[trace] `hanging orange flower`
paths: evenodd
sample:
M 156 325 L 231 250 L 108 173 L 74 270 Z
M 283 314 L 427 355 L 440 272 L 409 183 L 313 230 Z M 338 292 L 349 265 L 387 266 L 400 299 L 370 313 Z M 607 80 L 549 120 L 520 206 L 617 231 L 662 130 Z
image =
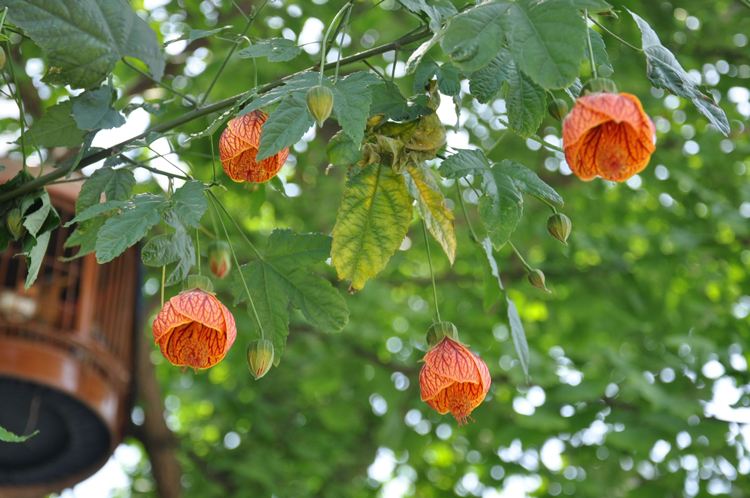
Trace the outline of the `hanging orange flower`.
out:
M 219 140 L 219 150 L 221 163 L 226 174 L 236 182 L 264 183 L 276 175 L 287 159 L 289 152 L 288 148 L 285 148 L 274 155 L 257 162 L 256 158 L 261 136 L 263 123 L 267 120 L 268 115 L 259 109 L 235 118 L 229 121 Z
M 578 98 L 572 110 L 563 122 L 563 146 L 566 159 L 572 171 L 583 180 L 590 180 L 597 176 L 614 181 L 624 181 L 641 171 L 646 167 L 655 148 L 655 129 L 653 123 L 645 113 L 638 98 L 628 93 L 606 93 L 602 92 L 589 94 Z
M 420 381 L 421 399 L 434 409 L 441 414 L 450 412 L 460 424 L 465 423 L 470 414 L 484 399 L 490 387 L 491 379 L 486 364 L 476 355 L 459 342 L 446 336 L 432 348 L 428 351 L 424 358 L 424 364 L 420 372 Z
M 162 308 L 153 322 L 153 334 L 155 343 L 159 345 L 162 353 L 171 364 L 178 366 L 187 366 L 197 369 L 209 368 L 222 360 L 236 339 L 236 328 L 233 316 L 227 308 L 211 293 L 198 289 L 193 289 L 181 293 L 169 300 Z

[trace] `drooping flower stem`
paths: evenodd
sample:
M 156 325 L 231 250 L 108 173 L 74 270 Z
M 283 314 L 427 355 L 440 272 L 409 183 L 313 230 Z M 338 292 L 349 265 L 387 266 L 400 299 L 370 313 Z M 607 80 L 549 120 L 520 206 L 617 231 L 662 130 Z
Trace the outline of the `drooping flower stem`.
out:
M 259 329 L 261 339 L 265 338 L 264 330 L 247 283 L 233 246 L 230 239 L 228 231 L 224 222 L 218 209 L 217 205 L 221 207 L 227 215 L 229 215 L 224 207 L 212 192 L 208 191 L 209 197 L 212 201 L 212 206 L 216 211 L 217 209 L 218 219 L 230 249 L 235 266 L 237 267 L 239 276 L 244 288 L 249 301 L 253 317 Z M 240 232 L 244 238 L 244 233 Z
M 162 268 L 161 284 L 160 295 L 160 302 L 162 308 L 164 304 L 165 289 L 166 279 L 166 265 L 163 265 Z
M 441 322 L 441 318 L 439 310 L 435 278 L 430 249 L 426 226 L 424 220 L 422 220 L 422 226 L 424 239 L 426 250 L 427 257 L 430 273 L 432 285 L 433 297 L 435 309 L 436 321 Z
M 197 227 L 196 230 L 196 252 L 197 266 L 198 274 L 200 275 L 202 274 L 201 267 L 201 253 L 200 240 L 199 231 Z
M 587 45 L 593 78 L 598 78 L 598 73 L 593 53 L 590 28 L 587 25 Z M 588 20 L 588 13 L 587 9 L 584 9 L 584 20 Z
M 353 0 L 349 0 L 337 13 L 328 27 L 321 42 L 321 58 L 319 74 L 319 81 L 322 85 L 324 75 L 326 54 L 327 54 L 327 47 L 328 39 L 334 26 L 338 23 L 339 25 L 336 29 L 337 32 L 341 26 L 340 17 L 346 12 L 351 10 Z
M 516 256 L 519 260 L 524 268 L 527 272 L 534 270 L 534 268 L 529 265 L 523 256 L 513 243 L 509 239 L 508 244 L 511 248 Z

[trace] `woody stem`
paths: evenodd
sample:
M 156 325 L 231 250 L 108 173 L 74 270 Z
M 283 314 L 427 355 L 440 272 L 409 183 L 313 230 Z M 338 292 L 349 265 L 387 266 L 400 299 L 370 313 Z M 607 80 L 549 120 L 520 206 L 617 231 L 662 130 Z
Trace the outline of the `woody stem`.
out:
M 430 273 L 432 285 L 433 297 L 437 322 L 442 322 L 439 310 L 435 278 L 430 249 L 426 226 L 424 220 L 422 220 L 422 226 L 424 239 L 426 250 L 427 257 Z

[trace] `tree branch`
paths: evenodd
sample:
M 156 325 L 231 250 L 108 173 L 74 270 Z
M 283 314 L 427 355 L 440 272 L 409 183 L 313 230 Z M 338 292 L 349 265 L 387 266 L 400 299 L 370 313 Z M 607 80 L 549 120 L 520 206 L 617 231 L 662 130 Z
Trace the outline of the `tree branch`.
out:
M 178 127 L 191 121 L 230 107 L 247 94 L 244 92 L 200 108 L 196 109 L 170 121 L 153 126 L 142 133 L 108 148 L 96 152 L 83 158 L 75 169 L 79 169 L 120 153 L 130 144 L 145 137 L 151 133 L 161 133 Z M 391 51 L 412 43 L 426 39 L 431 32 L 426 28 L 419 29 L 389 43 L 363 51 L 340 60 L 340 66 L 349 65 L 366 59 L 370 57 Z M 63 168 L 51 172 L 21 185 L 15 189 L 0 195 L 0 202 L 6 202 L 20 196 L 38 189 L 53 181 L 65 176 L 69 171 Z M 258 91 L 258 96 L 282 85 L 288 80 L 303 73 L 317 69 L 315 65 L 304 70 L 296 72 L 262 86 Z M 324 65 L 326 69 L 334 67 L 335 62 Z

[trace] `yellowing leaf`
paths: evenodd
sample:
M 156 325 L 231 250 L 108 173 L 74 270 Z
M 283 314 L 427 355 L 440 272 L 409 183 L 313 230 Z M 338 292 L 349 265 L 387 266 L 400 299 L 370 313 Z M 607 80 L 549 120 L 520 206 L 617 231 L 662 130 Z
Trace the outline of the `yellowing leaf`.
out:
M 370 165 L 349 179 L 338 211 L 337 220 L 333 230 L 332 261 L 340 279 L 351 280 L 351 291 L 363 288 L 367 280 L 381 271 L 398 248 L 406 235 L 411 218 L 411 203 L 404 180 L 389 167 L 382 165 Z
M 408 165 L 404 173 L 407 180 L 407 186 L 410 194 L 417 202 L 417 206 L 421 216 L 434 239 L 441 245 L 451 264 L 455 262 L 456 246 L 456 240 L 453 221 L 454 217 L 453 213 L 446 205 L 444 196 L 426 168 L 415 165 Z

